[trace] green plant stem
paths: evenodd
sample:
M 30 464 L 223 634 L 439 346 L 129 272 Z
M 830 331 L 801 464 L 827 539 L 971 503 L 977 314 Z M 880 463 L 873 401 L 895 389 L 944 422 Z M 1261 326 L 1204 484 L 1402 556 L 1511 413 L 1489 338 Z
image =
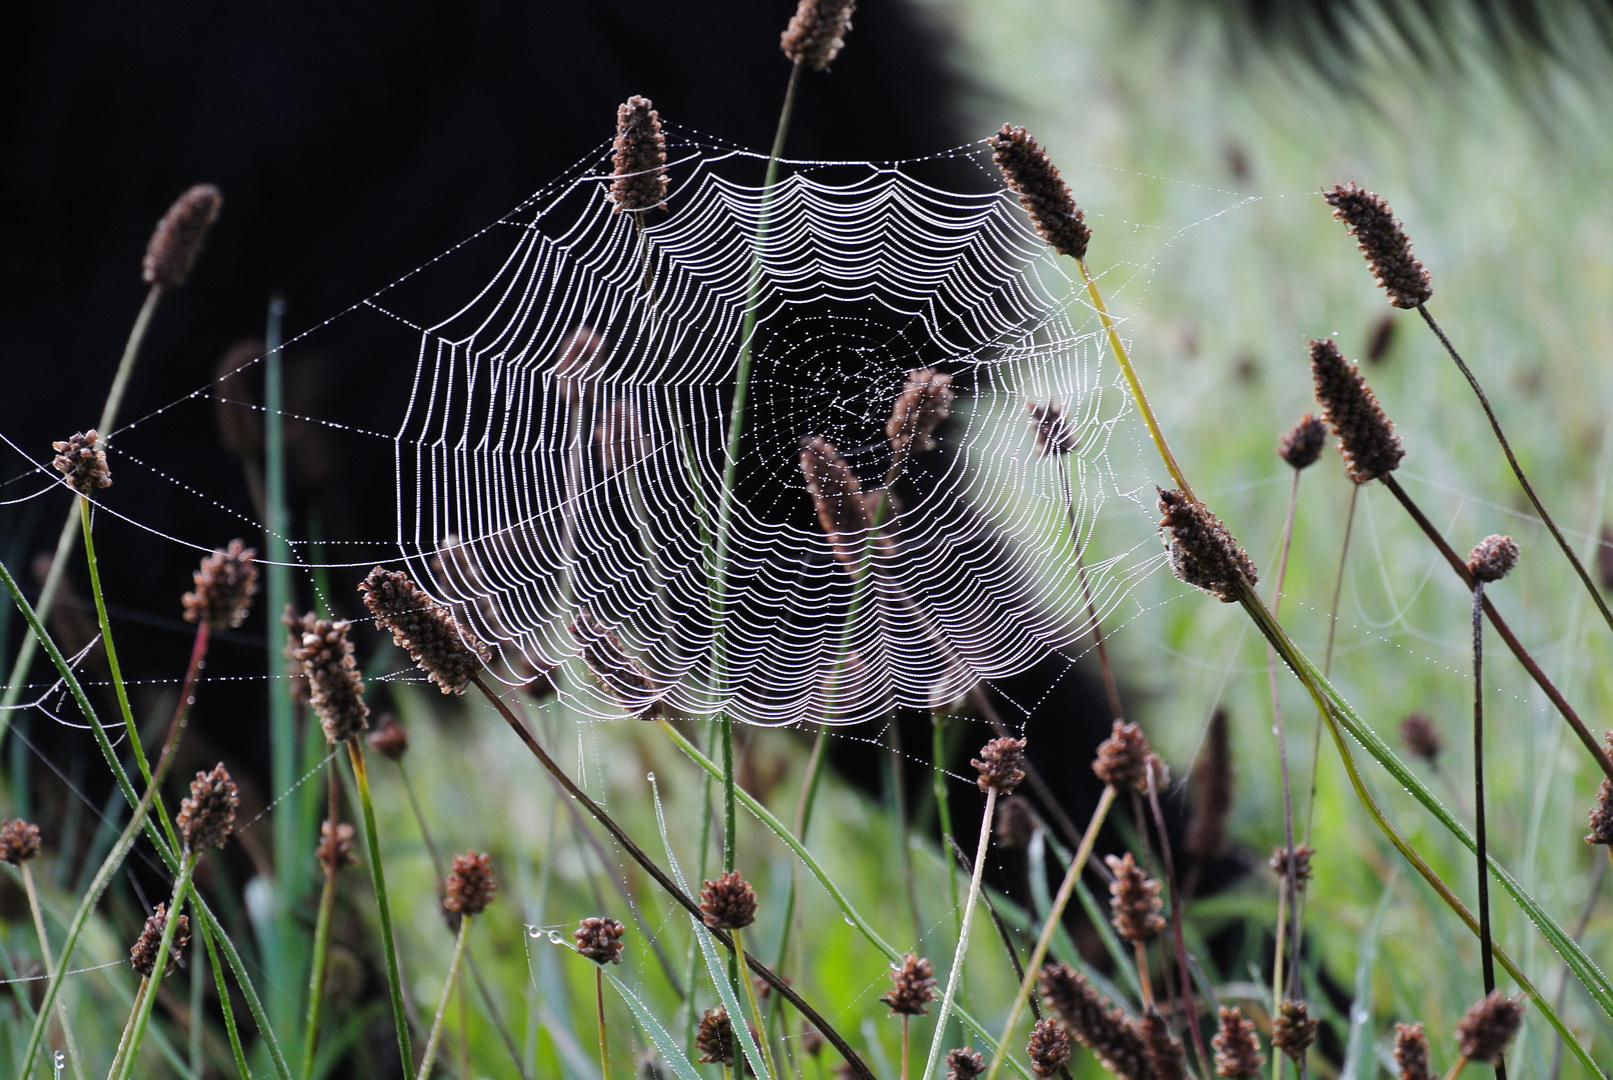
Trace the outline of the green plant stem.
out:
M 822 765 L 828 736 L 826 727 L 820 727 L 813 744 L 796 802 L 793 824 L 795 834 L 804 840 L 807 834 L 816 800 L 816 795 L 822 773 Z M 797 862 L 791 866 L 791 882 L 787 896 L 775 968 L 782 971 L 787 963 L 788 953 L 799 912 L 798 900 L 800 889 L 801 865 Z
M 371 873 L 380 921 L 389 990 L 397 1039 L 405 1077 L 413 1063 L 411 1041 L 404 1004 L 395 941 L 370 788 L 363 750 L 357 736 L 347 742 L 348 753 L 359 795 L 368 849 Z
M 936 803 L 939 832 L 944 847 L 952 842 L 953 831 L 949 796 L 946 783 L 947 776 L 945 768 L 947 746 L 945 737 L 946 717 L 939 709 L 932 714 L 932 781 Z M 948 867 L 947 878 L 951 910 L 957 913 L 956 930 L 962 934 L 962 912 L 958 890 L 957 875 Z
M 180 872 L 171 894 L 161 937 L 151 973 L 147 980 L 146 992 L 136 1006 L 136 1017 L 128 1049 L 120 1067 L 112 1074 L 119 1080 L 124 1080 L 132 1073 L 167 965 L 175 933 L 198 860 L 197 853 L 187 852 L 182 859 Z
M 782 1074 L 777 1070 L 771 1048 L 771 1041 L 766 1036 L 766 1030 L 756 996 L 753 981 L 748 977 L 742 930 L 737 927 L 730 932 L 733 944 L 734 955 L 737 959 L 741 974 L 738 980 L 751 1014 L 751 1021 L 756 1027 L 757 1039 L 767 1073 L 770 1077 L 779 1078 Z
M 732 719 L 725 711 L 720 718 L 720 738 L 723 768 L 724 812 L 724 828 L 722 850 L 723 871 L 730 872 L 735 869 L 737 856 L 737 839 L 735 797 L 736 782 L 733 747 Z
M 1473 727 L 1475 791 L 1475 826 L 1477 887 L 1480 930 L 1481 966 L 1485 995 L 1495 990 L 1492 934 L 1490 917 L 1484 777 L 1482 656 L 1483 646 L 1483 613 L 1484 581 L 1478 580 L 1473 585 L 1471 618 L 1472 632 L 1474 684 Z M 1505 1080 L 1505 1065 L 1499 1058 L 1495 1067 L 1498 1080 Z
M 1292 943 L 1294 957 L 1293 968 L 1297 972 L 1298 932 L 1297 878 L 1292 871 L 1295 856 L 1293 799 L 1285 728 L 1277 681 L 1275 651 L 1268 643 L 1267 651 L 1267 671 L 1278 749 L 1283 808 L 1285 844 L 1290 871 L 1281 877 L 1272 984 L 1272 1016 L 1277 1017 L 1284 994 L 1284 949 L 1290 915 L 1295 916 Z M 1301 470 L 1293 469 L 1278 567 L 1272 591 L 1271 609 L 1275 618 L 1279 609 L 1291 546 Z M 1272 1078 L 1279 1080 L 1285 1054 L 1274 1052 L 1272 1056 Z
M 609 1080 L 610 1076 L 609 1057 L 603 988 L 603 968 L 596 964 L 595 974 L 596 990 L 596 1009 L 599 1051 L 601 1063 L 601 1071 L 602 1080 Z
M 56 965 L 53 959 L 41 905 L 29 862 L 23 861 L 19 866 L 41 953 L 41 957 L 46 977 L 53 980 L 56 976 Z M 71 1057 L 76 1075 L 81 1071 L 78 1049 L 69 1022 L 65 1002 L 57 1001 L 58 1018 L 67 1050 Z
M 985 1075 L 986 1080 L 995 1080 L 1003 1064 L 1013 1031 L 1037 978 L 1076 884 L 1090 856 L 1099 831 L 1117 795 L 1114 785 L 1106 785 L 1076 853 L 1070 863 L 1064 879 L 1045 920 L 1040 936 L 1025 967 L 1025 973 L 1009 1011 L 991 1063 Z
M 189 1080 L 202 1080 L 204 1067 L 203 1044 L 205 1028 L 204 1012 L 203 981 L 201 967 L 193 961 L 189 974 L 189 1012 L 187 1028 L 189 1065 Z
M 134 1026 L 142 1004 L 146 1000 L 149 990 L 150 978 L 143 976 L 134 996 L 130 1013 L 122 1030 L 108 1073 L 108 1080 L 114 1080 L 120 1074 L 123 1064 L 127 1057 Z
M 244 1053 L 218 951 L 214 944 L 210 927 L 203 921 L 201 932 L 219 999 L 220 1006 L 232 1052 L 236 1064 L 239 1080 L 252 1080 L 252 1075 Z
M 301 1075 L 306 1080 L 312 1080 L 321 1024 L 325 979 L 332 923 L 338 865 L 332 860 L 324 865 L 324 879 L 317 913 L 310 970 Z M 329 765 L 328 780 L 330 807 L 329 821 L 333 829 L 337 826 L 337 762 L 333 759 Z
M 1330 677 L 1331 665 L 1342 587 L 1353 530 L 1353 524 L 1359 499 L 1360 485 L 1352 483 L 1350 500 L 1329 612 L 1327 641 L 1324 653 L 1322 672 L 1324 678 Z M 1309 842 L 1312 831 L 1319 773 L 1322 724 L 1319 720 L 1313 734 L 1311 777 L 1306 811 L 1305 842 Z
M 946 1024 L 962 981 L 962 977 L 974 910 L 979 897 L 986 852 L 989 846 L 998 793 L 997 788 L 993 786 L 988 789 L 970 884 L 964 907 L 961 926 L 947 983 L 938 1015 L 923 1076 L 930 1077 L 939 1061 L 945 1037 Z
M 429 1080 L 447 1008 L 458 974 L 458 969 L 464 954 L 469 928 L 475 917 L 465 914 L 461 919 L 449 968 L 445 978 L 444 987 L 436 1011 L 416 1080 Z M 604 1080 L 609 1080 L 608 1063 L 606 1058 L 606 1070 L 603 1075 Z M 603 1053 L 603 1028 L 601 1028 L 601 1044 Z

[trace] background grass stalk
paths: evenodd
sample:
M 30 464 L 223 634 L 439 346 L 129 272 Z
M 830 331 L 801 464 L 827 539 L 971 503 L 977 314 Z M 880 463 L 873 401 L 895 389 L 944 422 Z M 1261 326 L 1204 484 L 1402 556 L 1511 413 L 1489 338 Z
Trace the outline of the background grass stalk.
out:
M 146 1000 L 149 990 L 150 978 L 143 976 L 137 988 L 129 1015 L 121 1032 L 108 1073 L 108 1080 L 114 1080 L 120 1073 L 127 1056 L 134 1027 L 142 1002 Z
M 37 890 L 29 861 L 22 861 L 19 866 L 40 949 L 42 962 L 47 979 L 55 979 L 57 966 L 54 962 Z M 81 1069 L 78 1052 L 64 1002 L 57 1001 L 58 1020 L 61 1026 L 64 1040 L 76 1074 L 80 1074 Z
M 1194 997 L 1188 955 L 1182 927 L 1183 897 L 1175 871 L 1172 850 L 1158 793 L 1156 772 L 1151 764 L 1147 767 L 1148 800 L 1160 844 L 1160 850 L 1170 896 L 1169 923 L 1182 993 L 1181 1011 L 1185 1014 L 1191 1038 L 1201 1066 L 1207 1074 L 1211 1058 L 1204 1041 Z
M 610 1070 L 603 986 L 604 977 L 602 968 L 596 964 L 595 972 L 596 1010 L 597 1028 L 602 1080 L 609 1080 Z
M 1289 917 L 1293 916 L 1292 951 L 1294 956 L 1293 969 L 1297 971 L 1299 920 L 1297 876 L 1295 870 L 1294 812 L 1286 735 L 1277 682 L 1275 650 L 1267 643 L 1267 672 L 1277 743 L 1283 804 L 1283 822 L 1289 872 L 1283 875 L 1279 900 L 1272 984 L 1272 1016 L 1277 1016 L 1284 996 L 1284 946 Z M 1274 620 L 1279 612 L 1293 535 L 1301 470 L 1295 467 L 1292 475 L 1278 566 L 1272 589 L 1271 608 Z M 1276 1080 L 1281 1076 L 1284 1054 L 1273 1052 L 1272 1057 L 1272 1077 Z
M 730 932 L 734 953 L 740 972 L 738 980 L 751 1014 L 751 1022 L 755 1024 L 759 1046 L 768 1076 L 776 1078 L 783 1076 L 777 1070 L 752 981 L 748 975 L 742 930 L 737 927 Z
M 325 979 L 334 905 L 336 880 L 338 867 L 334 860 L 324 866 L 324 879 L 316 918 L 304 1034 L 303 1054 L 300 1075 L 306 1080 L 312 1079 L 320 1031 Z M 338 791 L 337 763 L 333 758 L 327 772 L 330 809 L 328 819 L 334 829 L 337 825 Z
M 470 924 L 474 921 L 474 916 L 462 915 L 451 960 L 422 1059 L 416 1080 L 428 1080 L 432 1070 L 449 1000 L 453 992 L 460 964 L 464 954 Z M 608 1058 L 604 1058 L 604 1080 L 609 1080 Z M 600 1032 L 603 1055 L 603 1025 Z
M 413 1058 L 408 1023 L 403 1001 L 396 947 L 371 794 L 363 752 L 358 737 L 348 740 L 347 748 L 360 798 L 372 878 L 381 925 L 381 933 L 386 965 L 386 971 L 396 1033 L 405 1077 L 413 1066 Z
M 939 1060 L 945 1036 L 946 1024 L 961 983 L 974 909 L 980 893 L 984 861 L 989 845 L 998 792 L 995 786 L 988 788 L 969 890 L 965 902 L 961 926 L 947 983 L 935 1024 L 935 1028 L 923 1076 L 927 1078 L 933 1073 Z
M 183 858 L 180 872 L 170 896 L 162 934 L 145 994 L 136 1007 L 135 1021 L 127 1052 L 120 1067 L 113 1073 L 118 1080 L 124 1080 L 132 1074 L 167 964 L 173 941 L 198 860 L 198 854 L 187 852 Z
M 1486 996 L 1495 989 L 1493 949 L 1489 903 L 1489 879 L 1487 855 L 1487 833 L 1485 811 L 1483 728 L 1483 683 L 1482 674 L 1484 581 L 1479 580 L 1474 582 L 1472 596 L 1473 689 L 1473 743 L 1474 747 L 1476 868 L 1480 933 L 1481 965 L 1484 989 Z M 1504 1060 L 1497 1058 L 1496 1069 L 1498 1080 L 1506 1080 Z

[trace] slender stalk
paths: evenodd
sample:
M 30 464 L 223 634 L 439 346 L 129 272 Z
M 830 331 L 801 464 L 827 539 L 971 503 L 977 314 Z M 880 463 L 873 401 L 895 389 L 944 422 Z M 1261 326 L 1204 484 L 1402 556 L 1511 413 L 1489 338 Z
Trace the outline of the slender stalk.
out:
M 1324 654 L 1323 676 L 1330 675 L 1331 664 L 1343 582 L 1360 490 L 1360 484 L 1352 484 L 1350 503 L 1347 513 L 1345 529 L 1330 607 L 1327 642 Z
M 380 920 L 388 983 L 397 1038 L 405 1077 L 413 1062 L 412 1048 L 402 993 L 396 947 L 368 776 L 363 751 L 358 737 L 348 740 L 347 748 L 359 794 L 369 856 L 370 867 Z
M 1267 644 L 1267 671 L 1279 756 L 1286 852 L 1291 872 L 1294 859 L 1294 812 L 1286 735 L 1277 682 L 1275 650 Z M 1283 875 L 1279 900 L 1272 983 L 1272 1017 L 1277 1016 L 1284 994 L 1284 948 L 1289 913 L 1296 915 L 1293 934 L 1294 966 L 1297 970 L 1298 934 L 1297 877 L 1292 872 Z M 1279 612 L 1294 526 L 1301 469 L 1294 468 L 1292 477 L 1283 533 L 1282 547 L 1272 593 L 1271 608 L 1274 620 Z M 1276 1080 L 1281 1076 L 1283 1054 L 1273 1052 L 1272 1057 L 1272 1077 Z M 1341 555 L 1341 571 L 1338 579 L 1341 584 L 1343 560 Z M 1317 736 L 1319 740 L 1320 725 L 1318 721 Z M 1330 622 L 1330 632 L 1336 619 Z M 1313 752 L 1313 769 L 1316 756 Z
M 940 1058 L 948 1018 L 961 981 L 974 909 L 980 892 L 985 856 L 990 842 L 992 826 L 998 793 L 996 787 L 990 787 L 987 792 L 969 891 L 966 897 L 960 932 L 940 1009 L 935 1024 L 934 1032 L 923 1076 L 927 1078 L 932 1075 Z
M 596 965 L 596 1008 L 599 1049 L 602 1073 L 602 1080 L 609 1080 L 610 1070 L 603 988 L 603 969 Z
M 19 866 L 40 948 L 43 965 L 47 979 L 54 979 L 56 975 L 56 965 L 53 959 L 41 905 L 29 862 L 24 861 Z M 72 1055 L 75 1072 L 79 1071 L 78 1051 L 69 1022 L 65 1002 L 57 1001 L 58 1019 L 68 1051 Z
M 239 1080 L 252 1080 L 252 1075 L 246 1060 L 234 1015 L 227 984 L 217 950 L 214 946 L 210 930 L 204 925 L 200 928 L 219 998 L 220 1005 L 237 1071 Z
M 320 1031 L 326 971 L 334 905 L 337 868 L 333 859 L 323 867 L 324 878 L 315 925 L 312 962 L 310 969 L 301 1075 L 306 1080 L 312 1079 Z M 338 821 L 338 790 L 337 763 L 333 758 L 328 769 L 329 811 L 328 819 L 334 830 Z
M 458 975 L 459 966 L 464 954 L 469 927 L 474 920 L 474 916 L 464 915 L 461 919 L 451 960 L 416 1080 L 428 1080 L 433 1066 L 448 1004 Z M 603 1053 L 603 1014 L 601 1009 L 601 1045 Z M 607 1058 L 604 1080 L 608 1080 L 609 1076 Z M 407 1070 L 409 1059 L 405 1058 L 405 1066 Z
M 146 992 L 137 1004 L 134 1024 L 128 1048 L 121 1065 L 111 1074 L 119 1080 L 125 1080 L 133 1070 L 166 967 L 179 920 L 199 857 L 195 853 L 187 852 L 183 857 L 180 874 L 176 881 L 170 897 L 166 918 L 151 974 L 147 979 Z
M 204 665 L 210 642 L 210 630 L 207 622 L 203 620 L 198 622 L 189 663 L 183 682 L 178 702 L 160 753 L 156 770 L 157 777 L 163 777 L 188 721 L 189 712 L 194 703 L 195 690 L 200 670 Z
M 953 830 L 945 765 L 947 748 L 945 734 L 947 718 L 939 709 L 932 714 L 932 782 L 937 809 L 938 826 L 943 846 L 952 843 Z M 949 869 L 947 876 L 951 909 L 957 913 L 957 929 L 961 934 L 962 924 L 962 915 L 956 874 Z
M 1145 942 L 1140 941 L 1133 942 L 1142 1003 L 1145 1011 L 1154 1007 L 1154 996 L 1148 970 L 1148 960 Z
M 1458 1076 L 1468 1063 L 1468 1059 L 1464 1056 L 1460 1056 L 1445 1075 L 1444 1080 L 1454 1080 Z
M 1202 1067 L 1207 1069 L 1211 1059 L 1202 1035 L 1198 1012 L 1194 999 L 1192 981 L 1182 926 L 1182 908 L 1184 895 L 1179 887 L 1174 868 L 1173 856 L 1157 789 L 1157 775 L 1151 765 L 1147 770 L 1148 800 L 1160 843 L 1160 849 L 1170 895 L 1170 908 L 1169 919 L 1182 994 L 1181 1010 L 1185 1013 L 1195 1049 Z
M 900 1074 L 901 1080 L 908 1080 L 910 1064 L 910 1016 L 904 1013 L 902 1017 L 901 1058 L 901 1069 Z
M 143 976 L 135 994 L 130 1013 L 122 1030 L 108 1073 L 108 1080 L 114 1080 L 118 1076 L 127 1057 L 135 1022 L 140 1010 L 142 1002 L 146 999 L 149 989 L 149 977 Z
M 204 986 L 201 965 L 193 963 L 190 972 L 189 987 L 190 991 L 188 1024 L 187 1028 L 189 1059 L 189 1080 L 202 1080 L 204 1067 L 203 1040 L 205 1030 L 203 990 Z
M 1075 550 L 1077 570 L 1092 627 L 1091 632 L 1098 658 L 1112 719 L 1121 719 L 1124 715 L 1116 679 L 1108 654 L 1104 637 L 1096 610 L 1082 553 L 1073 499 L 1073 492 L 1068 473 L 1067 455 L 1062 454 L 1057 457 L 1060 478 L 1072 544 Z
M 765 1028 L 757 1000 L 753 983 L 747 974 L 746 956 L 742 942 L 743 934 L 738 927 L 730 932 L 732 938 L 734 954 L 740 970 L 739 982 L 743 990 L 746 1002 L 751 1012 L 751 1021 L 755 1024 L 759 1046 L 765 1067 L 770 1077 L 777 1078 L 781 1076 L 776 1067 L 772 1053 L 770 1040 L 765 1035 Z
M 1473 719 L 1475 793 L 1475 834 L 1477 866 L 1481 961 L 1484 989 L 1486 996 L 1495 989 L 1493 946 L 1489 905 L 1489 883 L 1484 783 L 1483 734 L 1483 689 L 1482 670 L 1484 581 L 1474 582 L 1472 597 L 1472 625 L 1474 688 Z M 1504 1059 L 1497 1058 L 1496 1069 L 1497 1080 L 1506 1080 Z

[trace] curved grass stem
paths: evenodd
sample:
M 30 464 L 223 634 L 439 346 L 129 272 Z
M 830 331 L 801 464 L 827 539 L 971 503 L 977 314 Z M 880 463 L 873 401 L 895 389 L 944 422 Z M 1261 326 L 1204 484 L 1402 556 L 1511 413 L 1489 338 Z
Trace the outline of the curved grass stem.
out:
M 474 919 L 472 915 L 463 915 L 461 919 L 451 960 L 422 1059 L 416 1080 L 428 1080 L 433 1067 L 449 1000 L 454 991 L 460 964 L 464 955 L 469 928 Z M 601 1048 L 604 1053 L 603 1026 L 603 1014 L 601 1005 Z M 606 1057 L 603 1078 L 609 1080 L 608 1061 Z
M 357 736 L 347 741 L 348 752 L 359 794 L 368 850 L 372 881 L 376 895 L 388 984 L 397 1039 L 405 1077 L 412 1066 L 413 1059 L 408 1022 L 403 999 L 397 953 L 368 776 L 363 751 Z
M 945 1037 L 946 1025 L 961 983 L 974 910 L 979 897 L 985 857 L 991 838 L 991 831 L 998 794 L 996 787 L 989 787 L 987 794 L 969 889 L 965 902 L 961 926 L 947 983 L 938 1015 L 923 1076 L 929 1078 L 938 1063 Z

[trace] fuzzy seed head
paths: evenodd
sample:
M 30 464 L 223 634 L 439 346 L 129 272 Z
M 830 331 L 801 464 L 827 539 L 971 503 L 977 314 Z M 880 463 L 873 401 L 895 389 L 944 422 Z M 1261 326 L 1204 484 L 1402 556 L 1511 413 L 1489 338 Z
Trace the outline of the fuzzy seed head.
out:
M 1022 849 L 1028 845 L 1036 828 L 1035 813 L 1028 800 L 1022 796 L 1008 796 L 998 800 L 994 827 L 996 842 L 1000 847 L 1010 849 Z
M 222 197 L 218 188 L 208 183 L 191 187 L 174 202 L 159 222 L 149 240 L 143 263 L 143 281 L 162 288 L 178 288 L 187 280 L 200 253 L 208 233 L 218 217 L 222 206 Z
M 616 136 L 613 145 L 613 177 L 608 196 L 615 205 L 615 211 L 642 211 L 664 206 L 670 181 L 666 174 L 666 148 L 658 113 L 649 99 L 635 95 L 618 107 Z
M 1191 805 L 1184 844 L 1187 854 L 1201 866 L 1219 855 L 1225 843 L 1226 823 L 1230 815 L 1233 796 L 1233 777 L 1228 718 L 1224 709 L 1217 709 L 1212 717 L 1203 747 L 1193 766 L 1188 787 Z
M 1025 753 L 1026 739 L 1004 737 L 990 740 L 980 751 L 981 758 L 970 761 L 978 773 L 977 784 L 983 792 L 996 791 L 999 796 L 1009 794 L 1024 779 L 1026 760 Z
M 307 615 L 298 623 L 303 632 L 295 654 L 308 681 L 309 703 L 319 718 L 327 741 L 337 747 L 367 728 L 369 711 L 363 699 L 364 688 L 348 637 L 349 623 L 344 620 L 328 621 Z
M 41 841 L 40 829 L 37 825 L 19 818 L 5 821 L 0 827 L 0 860 L 18 866 L 36 857 L 40 849 Z
M 359 587 L 364 602 L 374 616 L 378 625 L 392 632 L 394 643 L 409 652 L 411 658 L 445 694 L 461 695 L 492 656 L 490 648 L 456 620 L 446 608 L 429 597 L 403 572 L 388 571 L 377 565 Z
M 719 1007 L 704 1012 L 696 1033 L 695 1047 L 700 1056 L 699 1061 L 705 1064 L 719 1064 L 728 1068 L 734 1064 L 736 1046 L 734 1034 L 729 1016 L 725 1008 Z
M 903 389 L 896 399 L 886 430 L 893 453 L 899 457 L 910 453 L 932 450 L 937 446 L 933 431 L 949 416 L 956 394 L 952 387 L 952 376 L 931 368 L 909 370 Z
M 1429 1063 L 1429 1047 L 1423 1024 L 1419 1022 L 1412 1024 L 1397 1024 L 1394 1055 L 1398 1070 L 1399 1080 L 1434 1080 Z
M 130 961 L 135 970 L 145 977 L 151 977 L 154 971 L 163 931 L 167 918 L 167 903 L 159 903 L 145 923 L 141 932 L 130 951 Z M 189 942 L 189 921 L 186 915 L 180 914 L 177 919 L 164 971 L 165 976 L 173 971 L 182 952 Z
M 1027 402 L 1027 409 L 1035 443 L 1035 452 L 1041 457 L 1060 456 L 1074 452 L 1079 447 L 1079 440 L 1070 421 L 1065 407 L 1050 401 L 1045 403 Z
M 1302 1061 L 1306 1051 L 1314 1042 L 1320 1019 L 1309 1017 L 1306 1003 L 1284 999 L 1279 1008 L 1279 1013 L 1273 1025 L 1272 1045 L 1296 1062 Z
M 198 772 L 190 787 L 190 794 L 182 803 L 176 822 L 186 850 L 199 853 L 210 849 L 223 847 L 233 831 L 239 800 L 238 788 L 220 762 L 211 772 Z
M 372 749 L 389 760 L 400 761 L 409 749 L 409 738 L 406 731 L 389 712 L 381 717 L 375 729 L 367 736 L 367 740 Z
M 816 1027 L 809 1023 L 804 1023 L 801 1040 L 802 1049 L 807 1055 L 815 1058 L 821 1053 L 825 1040 L 821 1032 Z
M 879 1000 L 889 1007 L 892 1015 L 916 1016 L 927 1015 L 926 1005 L 934 999 L 936 982 L 930 960 L 911 954 L 905 954 L 901 966 L 892 968 L 890 972 L 894 988 Z
M 1140 1024 L 1141 1032 L 1147 1047 L 1153 1080 L 1189 1080 L 1184 1045 L 1172 1035 L 1168 1021 L 1156 1009 L 1150 1008 Z
M 1355 365 L 1349 362 L 1330 339 L 1319 339 L 1311 341 L 1310 350 L 1316 399 L 1323 408 L 1322 417 L 1339 438 L 1347 473 L 1356 484 L 1363 484 L 1393 472 L 1404 458 L 1404 450 L 1391 422 Z
M 1040 1077 L 1051 1077 L 1070 1060 L 1071 1046 L 1069 1036 L 1050 1019 L 1043 1019 L 1036 1022 L 1027 1046 L 1027 1050 L 1033 1072 Z
M 224 549 L 217 550 L 203 559 L 198 570 L 193 573 L 193 590 L 183 595 L 184 618 L 191 623 L 204 623 L 214 632 L 237 628 L 245 621 L 258 583 L 254 549 L 245 547 L 241 540 L 235 539 Z
M 1133 943 L 1143 943 L 1157 935 L 1167 925 L 1162 915 L 1161 884 L 1147 875 L 1129 852 L 1122 857 L 1106 856 L 1105 861 L 1115 878 L 1111 884 L 1111 922 L 1122 937 Z
M 1432 296 L 1431 279 L 1423 265 L 1413 256 L 1411 244 L 1400 221 L 1395 218 L 1387 201 L 1370 191 L 1351 183 L 1337 186 L 1323 195 L 1333 209 L 1334 217 L 1344 223 L 1349 233 L 1355 236 L 1378 285 L 1385 289 L 1392 306 L 1405 309 L 1417 308 Z
M 855 566 L 865 551 L 862 537 L 872 525 L 860 482 L 834 444 L 816 436 L 803 441 L 800 459 L 800 466 L 821 527 L 827 536 L 834 555 L 849 567 Z
M 1083 211 L 1078 208 L 1069 189 L 1045 152 L 1024 128 L 1005 124 L 999 132 L 987 140 L 993 151 L 993 158 L 1009 187 L 1017 196 L 1041 238 L 1057 252 L 1079 260 L 1084 258 L 1092 231 L 1085 223 Z
M 1415 712 L 1408 715 L 1401 723 L 1401 735 L 1403 742 L 1410 753 L 1431 763 L 1435 762 L 1443 747 L 1443 740 L 1439 730 L 1431 718 L 1421 712 Z
M 1303 470 L 1318 460 L 1326 442 L 1327 430 L 1325 422 L 1307 412 L 1294 426 L 1280 438 L 1277 450 L 1279 456 L 1295 470 Z
M 705 926 L 715 929 L 728 930 L 740 929 L 753 924 L 757 908 L 757 898 L 754 890 L 736 870 L 727 872 L 714 881 L 703 881 L 700 906 Z
M 352 824 L 327 820 L 321 822 L 319 843 L 315 854 L 321 866 L 329 873 L 333 874 L 356 861 L 353 851 L 355 830 Z
M 781 49 L 791 61 L 813 70 L 824 71 L 843 48 L 845 35 L 851 28 L 850 20 L 855 7 L 855 0 L 799 0 L 797 8 L 781 37 Z
M 310 612 L 299 616 L 288 603 L 282 614 L 281 621 L 287 635 L 282 651 L 285 662 L 284 670 L 290 695 L 294 703 L 301 706 L 308 706 L 311 691 L 309 679 L 299 658 L 299 653 L 304 635 L 315 631 L 316 615 Z
M 1601 781 L 1593 806 L 1589 812 L 1590 832 L 1584 839 L 1587 843 L 1613 846 L 1613 781 L 1605 778 Z
M 661 715 L 661 699 L 663 692 L 630 652 L 615 633 L 600 626 L 588 609 L 582 609 L 569 627 L 585 665 L 617 700 L 628 714 L 638 719 L 655 720 Z
M 625 924 L 610 917 L 600 916 L 584 918 L 572 935 L 579 953 L 599 965 L 620 963 L 623 949 L 622 937 L 625 933 Z
M 956 1048 L 949 1051 L 945 1059 L 947 1071 L 947 1080 L 976 1080 L 985 1073 L 985 1062 L 980 1054 L 968 1048 Z
M 473 916 L 481 913 L 493 899 L 497 886 L 488 855 L 484 853 L 468 853 L 454 857 L 451 869 L 446 881 L 444 908 L 450 912 L 464 916 Z
M 1266 1060 L 1260 1049 L 1257 1030 L 1252 1022 L 1244 1018 L 1239 1008 L 1222 1006 L 1219 1011 L 1219 1029 L 1212 1041 L 1217 1076 L 1230 1080 L 1252 1080 L 1259 1075 Z
M 1165 542 L 1172 570 L 1179 579 L 1228 603 L 1237 601 L 1236 585 L 1240 579 L 1252 586 L 1258 583 L 1256 570 L 1248 555 L 1218 518 L 1202 504 L 1193 501 L 1180 490 L 1155 489 L 1159 492 L 1159 507 L 1164 516 L 1159 525 L 1166 531 Z
M 1480 542 L 1471 552 L 1466 566 L 1475 580 L 1486 583 L 1498 581 L 1507 576 L 1516 565 L 1519 555 L 1519 545 L 1509 536 L 1492 534 Z
M 1115 719 L 1110 737 L 1099 744 L 1092 770 L 1102 782 L 1113 786 L 1119 791 L 1133 791 L 1146 796 L 1148 776 L 1149 759 L 1154 756 L 1146 738 L 1137 724 Z M 1156 786 L 1162 782 L 1156 771 Z
M 1102 1065 L 1120 1080 L 1154 1080 L 1148 1043 L 1142 1030 L 1067 964 L 1047 964 L 1040 973 L 1039 980 L 1044 1005 L 1071 1036 L 1092 1051 Z
M 97 431 L 92 429 L 76 434 L 66 440 L 51 443 L 56 453 L 52 466 L 65 477 L 65 482 L 86 498 L 95 491 L 110 486 L 112 482 L 105 453 Z
M 1314 852 L 1310 846 L 1302 843 L 1290 850 L 1282 847 L 1275 848 L 1268 864 L 1282 881 L 1286 882 L 1292 874 L 1295 879 L 1295 888 L 1302 891 L 1313 874 L 1311 863 Z
M 1521 1025 L 1522 1019 L 1522 1000 L 1508 998 L 1497 989 L 1470 1007 L 1455 1029 L 1460 1054 L 1470 1062 L 1494 1066 L 1500 1059 L 1506 1047 Z

